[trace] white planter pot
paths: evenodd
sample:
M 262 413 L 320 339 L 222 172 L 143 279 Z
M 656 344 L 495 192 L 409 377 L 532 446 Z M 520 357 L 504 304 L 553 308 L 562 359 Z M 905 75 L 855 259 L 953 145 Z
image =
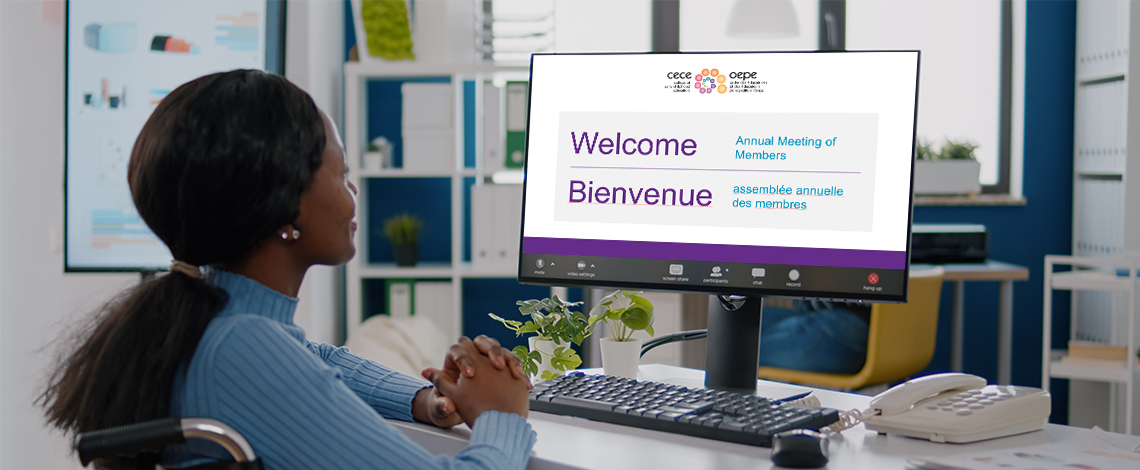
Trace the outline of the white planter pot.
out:
M 533 336 L 529 338 L 529 346 L 531 351 L 539 351 L 542 355 L 542 360 L 538 368 L 538 372 L 535 377 L 532 377 L 532 382 L 537 383 L 543 381 L 541 377 L 544 371 L 549 371 L 559 375 L 564 375 L 564 372 L 555 369 L 550 365 L 550 360 L 559 345 L 549 340 L 542 340 Z
M 949 195 L 972 194 L 980 193 L 981 185 L 979 181 L 980 169 L 980 162 L 973 160 L 938 160 L 934 161 L 916 160 L 915 164 L 914 191 L 915 195 Z
M 640 357 L 640 353 L 643 342 L 640 338 L 629 341 L 616 341 L 612 338 L 601 338 L 600 343 L 603 368 L 606 375 L 610 375 L 636 379 Z

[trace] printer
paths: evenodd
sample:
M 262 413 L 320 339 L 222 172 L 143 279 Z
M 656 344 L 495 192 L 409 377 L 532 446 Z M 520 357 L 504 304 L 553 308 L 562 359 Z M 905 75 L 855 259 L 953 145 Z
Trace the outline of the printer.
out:
M 989 241 L 989 236 L 985 226 L 976 224 L 913 224 L 912 229 L 911 254 L 911 262 L 925 264 L 976 263 L 981 263 L 988 257 Z

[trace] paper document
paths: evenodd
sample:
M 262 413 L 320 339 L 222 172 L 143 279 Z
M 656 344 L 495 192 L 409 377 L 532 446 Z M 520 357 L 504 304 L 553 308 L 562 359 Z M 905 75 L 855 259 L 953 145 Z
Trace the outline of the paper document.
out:
M 1140 451 L 1135 447 L 1137 442 L 1129 442 L 1128 436 L 1110 434 L 1096 427 L 1078 436 L 1064 441 L 1029 447 L 985 451 L 959 455 L 909 459 L 910 468 L 924 470 L 987 470 L 991 469 L 1014 470 L 1134 470 L 1140 467 Z

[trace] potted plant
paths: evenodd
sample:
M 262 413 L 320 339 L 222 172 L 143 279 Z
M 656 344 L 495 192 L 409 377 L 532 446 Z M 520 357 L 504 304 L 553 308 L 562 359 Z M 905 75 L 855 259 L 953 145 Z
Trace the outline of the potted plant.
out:
M 418 240 L 420 231 L 424 222 L 416 216 L 407 213 L 403 213 L 385 220 L 383 224 L 383 231 L 390 241 L 392 245 L 397 266 L 413 266 L 417 263 L 418 251 Z
M 646 331 L 650 336 L 654 336 L 653 322 L 654 318 L 654 308 L 651 302 L 640 295 L 641 291 L 628 291 L 618 290 L 603 298 L 590 312 L 590 318 L 599 318 L 604 321 L 610 333 L 609 337 L 600 340 L 603 367 L 606 374 L 630 378 L 636 378 L 643 340 L 632 336 L 637 331 Z
M 963 194 L 976 195 L 981 191 L 981 185 L 979 181 L 980 164 L 973 153 L 979 146 L 969 141 L 956 141 L 947 139 L 938 152 L 933 151 L 931 143 L 920 137 L 915 152 L 916 156 L 914 186 L 915 195 L 958 195 Z
M 520 359 L 524 372 L 542 381 L 558 376 L 581 365 L 582 360 L 572 347 L 571 343 L 580 346 L 583 340 L 589 335 L 600 318 L 593 315 L 589 317 L 572 309 L 583 304 L 583 302 L 566 302 L 555 295 L 547 299 L 518 301 L 519 310 L 522 315 L 531 319 L 525 322 L 505 319 L 489 312 L 490 317 L 502 323 L 519 336 L 527 334 L 535 334 L 529 340 L 530 348 L 518 346 L 512 350 Z

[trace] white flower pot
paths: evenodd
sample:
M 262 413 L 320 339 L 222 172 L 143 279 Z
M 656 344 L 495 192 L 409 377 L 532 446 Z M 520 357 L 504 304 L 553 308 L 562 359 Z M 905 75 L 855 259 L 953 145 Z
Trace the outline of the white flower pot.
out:
M 947 195 L 976 194 L 980 192 L 981 186 L 979 181 L 980 169 L 980 163 L 975 160 L 939 160 L 933 161 L 915 160 L 914 191 L 915 195 Z
M 550 363 L 550 359 L 553 357 L 555 350 L 560 346 L 550 340 L 541 340 L 537 337 L 533 336 L 529 338 L 529 347 L 531 351 L 539 351 L 542 356 L 542 360 L 538 368 L 538 372 L 535 377 L 532 377 L 532 382 L 537 383 L 543 381 L 542 376 L 544 371 L 549 371 L 559 375 L 564 375 L 565 372 L 554 369 Z
M 601 338 L 600 343 L 603 368 L 606 375 L 610 375 L 636 379 L 643 340 L 635 339 L 628 341 L 616 341 L 612 338 Z

